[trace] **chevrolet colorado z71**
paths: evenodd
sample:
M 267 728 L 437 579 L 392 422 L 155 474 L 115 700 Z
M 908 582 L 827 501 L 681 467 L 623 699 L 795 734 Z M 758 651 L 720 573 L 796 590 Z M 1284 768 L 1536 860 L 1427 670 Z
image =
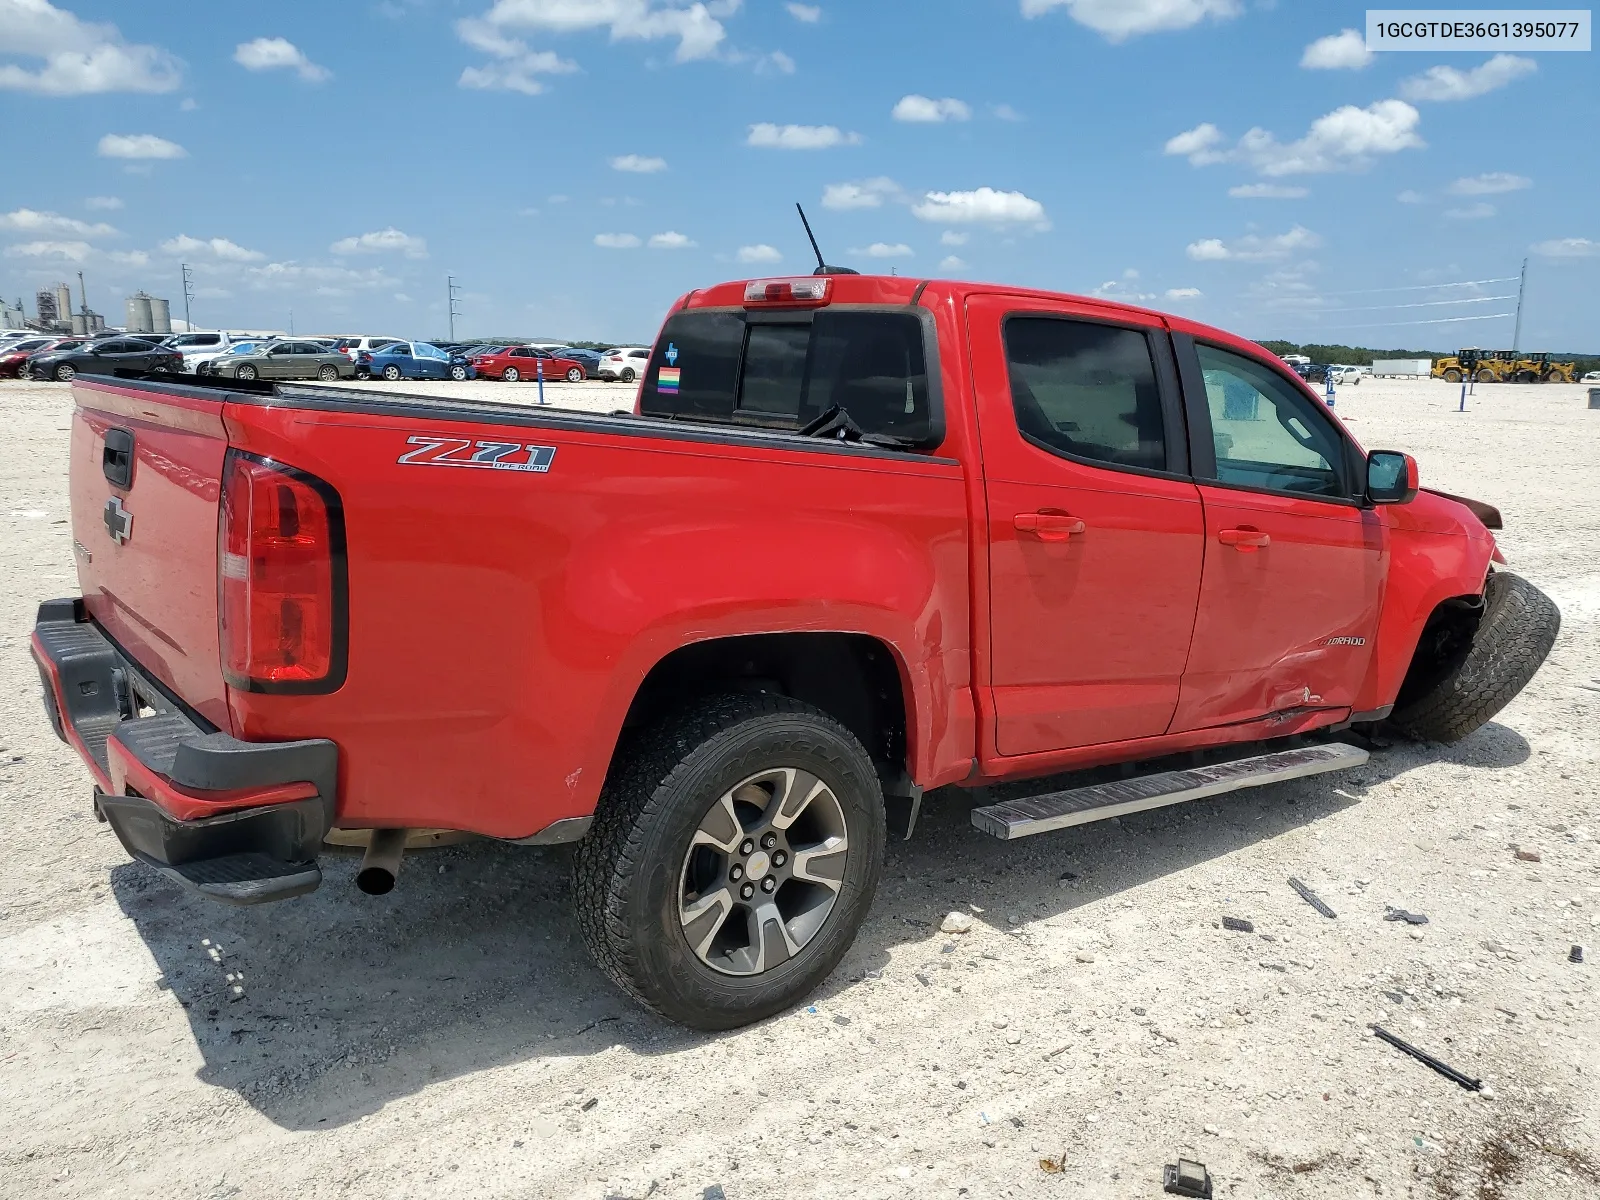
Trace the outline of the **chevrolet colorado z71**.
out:
M 79 376 L 74 387 L 70 487 L 81 596 L 42 604 L 33 641 L 51 719 L 94 774 L 94 807 L 134 857 L 192 890 L 238 904 L 299 896 L 319 884 L 318 853 L 330 828 L 374 830 L 360 882 L 370 891 L 392 886 L 407 829 L 453 829 L 526 844 L 574 843 L 579 926 L 596 959 L 624 989 L 671 1020 L 726 1029 L 780 1011 L 815 986 L 842 957 L 874 897 L 890 819 L 908 834 L 922 790 L 1087 770 L 1081 786 L 974 809 L 974 825 L 1005 839 L 1365 760 L 1338 732 L 1385 720 L 1422 739 L 1459 739 L 1496 713 L 1535 673 L 1558 631 L 1555 606 L 1501 564 L 1488 505 L 1421 490 L 1409 456 L 1365 451 L 1286 365 L 1255 344 L 1183 319 L 1095 299 L 969 283 L 828 274 L 722 284 L 681 298 L 648 356 L 635 411 L 607 416 L 329 387 Z M 1149 761 L 1162 770 L 1097 784 L 1092 768 Z

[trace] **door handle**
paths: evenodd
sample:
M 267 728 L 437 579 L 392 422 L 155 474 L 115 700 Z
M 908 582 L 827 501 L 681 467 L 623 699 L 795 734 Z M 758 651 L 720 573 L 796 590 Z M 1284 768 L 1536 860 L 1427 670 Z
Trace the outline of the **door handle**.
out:
M 1017 531 L 1032 534 L 1042 541 L 1060 542 L 1085 531 L 1085 522 L 1066 513 L 1041 511 L 1014 515 L 1013 525 Z
M 1218 535 L 1219 541 L 1225 545 L 1231 545 L 1242 552 L 1250 552 L 1270 545 L 1269 535 L 1251 527 L 1241 527 L 1221 530 Z

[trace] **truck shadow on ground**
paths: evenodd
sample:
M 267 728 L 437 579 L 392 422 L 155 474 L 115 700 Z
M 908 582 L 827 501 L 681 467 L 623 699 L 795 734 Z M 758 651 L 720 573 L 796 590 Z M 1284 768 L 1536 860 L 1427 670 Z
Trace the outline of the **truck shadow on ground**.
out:
M 570 851 L 534 850 L 485 841 L 417 853 L 404 862 L 398 889 L 386 897 L 365 897 L 354 888 L 355 853 L 330 853 L 319 892 L 281 904 L 239 910 L 199 900 L 131 862 L 112 871 L 113 894 L 151 951 L 191 1025 L 205 1082 L 233 1090 L 283 1129 L 312 1130 L 345 1125 L 432 1084 L 489 1068 L 592 1055 L 617 1045 L 650 1056 L 690 1049 L 718 1036 L 683 1030 L 640 1010 L 591 964 L 578 937 L 569 902 Z M 814 999 L 820 1007 L 881 970 L 891 948 L 938 939 L 938 921 L 952 909 L 982 908 L 977 918 L 998 927 L 1054 916 L 1319 821 L 1357 803 L 1417 765 L 1443 761 L 1485 770 L 1512 767 L 1529 758 L 1529 744 L 1508 727 L 1491 724 L 1456 747 L 1393 745 L 1356 771 L 1287 782 L 1010 843 L 997 842 L 969 826 L 971 798 L 952 788 L 929 795 L 914 840 L 891 843 L 879 897 L 852 950 Z M 1381 803 L 1404 803 L 1404 795 L 1385 787 Z M 1062 784 L 1039 779 L 1039 792 Z

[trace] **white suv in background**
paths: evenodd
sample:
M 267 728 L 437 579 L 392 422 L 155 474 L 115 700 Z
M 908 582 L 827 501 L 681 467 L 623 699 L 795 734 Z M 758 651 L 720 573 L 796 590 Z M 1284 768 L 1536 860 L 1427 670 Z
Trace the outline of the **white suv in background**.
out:
M 650 355 L 650 349 L 646 347 L 620 347 L 608 350 L 600 358 L 596 374 L 603 380 L 633 383 L 644 371 Z
M 402 341 L 402 338 L 390 336 L 339 337 L 333 347 L 353 362 L 357 361 L 361 353 L 374 353 L 383 347 Z
M 234 331 L 221 330 L 217 331 L 192 331 L 163 338 L 163 344 L 183 355 L 183 370 L 188 373 L 194 373 L 197 361 L 203 358 L 208 360 L 225 351 L 233 344 L 243 341 L 258 341 L 264 339 Z

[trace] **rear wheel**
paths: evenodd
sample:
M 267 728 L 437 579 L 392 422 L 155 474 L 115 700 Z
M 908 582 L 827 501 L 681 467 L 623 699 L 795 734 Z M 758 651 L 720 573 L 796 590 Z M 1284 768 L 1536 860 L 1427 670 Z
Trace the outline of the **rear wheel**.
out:
M 338 372 L 336 367 L 330 364 L 323 364 L 318 371 L 318 378 L 323 381 L 336 381 L 338 378 Z
M 636 375 L 634 371 L 631 367 L 625 367 L 620 374 L 620 381 L 626 384 L 634 382 Z
M 591 954 L 619 986 L 662 1016 L 700 1029 L 728 1029 L 762 1019 L 793 1005 L 821 982 L 845 954 L 868 910 L 882 870 L 886 823 L 880 787 L 872 763 L 856 738 L 828 715 L 799 701 L 768 695 L 734 695 L 711 699 L 634 741 L 612 765 L 589 836 L 576 848 L 575 877 L 579 924 Z
M 1488 383 L 1497 381 L 1494 372 L 1488 369 L 1480 369 L 1476 374 L 1475 378 L 1477 382 L 1483 382 Z
M 516 382 L 520 380 L 520 373 L 516 367 L 507 367 L 503 373 L 502 380 L 506 382 Z
M 1412 664 L 1390 722 L 1407 735 L 1424 741 L 1455 742 L 1474 732 L 1507 705 L 1533 677 L 1551 648 L 1560 628 L 1560 613 L 1554 603 L 1531 583 L 1509 572 L 1496 572 L 1486 579 L 1483 613 L 1470 637 L 1444 631 L 1434 646 L 1420 645 L 1417 655 L 1429 658 Z
M 390 363 L 384 366 L 382 370 L 382 375 L 385 380 L 390 381 L 399 381 L 402 377 L 402 373 L 398 365 Z
M 573 367 L 566 372 L 565 378 L 570 383 L 574 383 L 581 382 L 584 378 L 584 374 L 581 368 Z
M 67 363 L 57 364 L 53 372 L 53 378 L 57 381 L 61 381 L 65 382 L 73 379 L 77 372 L 73 365 Z

